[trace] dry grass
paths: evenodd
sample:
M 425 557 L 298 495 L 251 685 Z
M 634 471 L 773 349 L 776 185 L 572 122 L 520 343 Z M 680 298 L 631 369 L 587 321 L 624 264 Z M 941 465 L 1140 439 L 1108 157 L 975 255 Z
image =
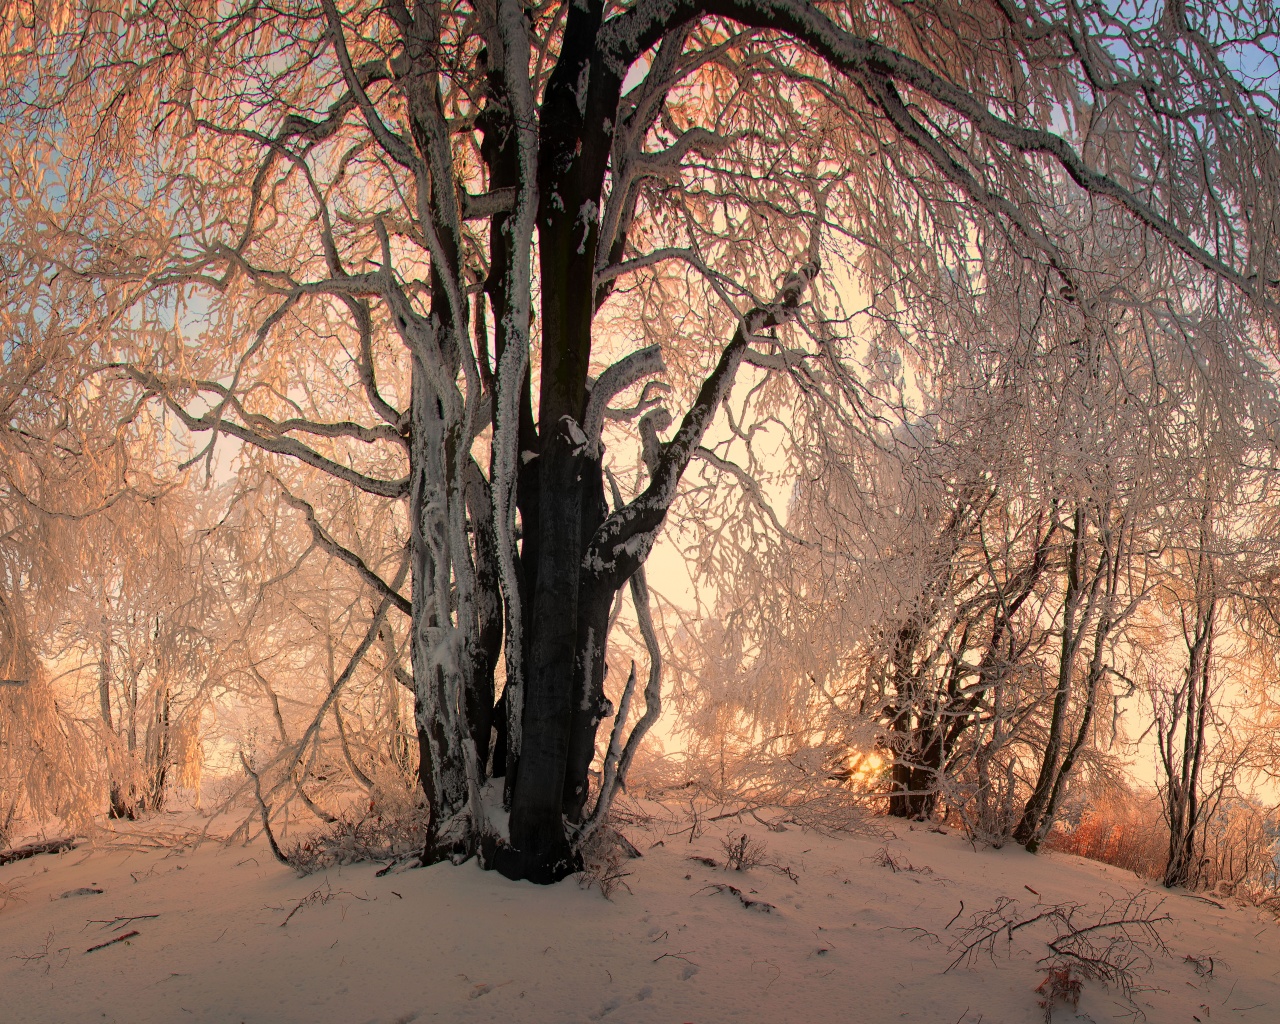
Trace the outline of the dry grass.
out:
M 767 848 L 764 841 L 752 838 L 745 833 L 736 836 L 732 835 L 721 840 L 721 846 L 726 858 L 726 868 L 738 871 L 746 871 L 763 863 Z
M 1164 871 L 1168 850 L 1168 834 L 1157 798 L 1152 794 L 1148 796 L 1128 793 L 1101 798 L 1085 810 L 1074 827 L 1057 827 L 1046 842 L 1048 848 L 1062 851 L 1129 870 L 1145 879 L 1159 879 Z
M 396 861 L 421 854 L 425 843 L 428 820 L 427 811 L 416 808 L 400 808 L 399 813 L 371 815 L 360 819 L 340 818 L 284 852 L 286 861 L 302 877 L 333 866 L 364 862 Z
M 606 900 L 611 900 L 614 893 L 619 887 L 632 891 L 625 880 L 631 873 L 623 869 L 629 859 L 640 855 L 634 846 L 611 824 L 605 824 L 595 830 L 578 848 L 583 864 L 579 877 L 579 885 L 585 889 L 596 886 Z
M 1202 854 L 1193 888 L 1252 905 L 1280 914 L 1280 875 L 1277 871 L 1277 811 L 1241 799 L 1225 804 L 1204 827 Z M 1123 793 L 1097 800 L 1084 810 L 1075 826 L 1059 827 L 1051 834 L 1047 847 L 1127 869 L 1146 879 L 1161 881 L 1168 854 L 1168 832 L 1156 794 Z

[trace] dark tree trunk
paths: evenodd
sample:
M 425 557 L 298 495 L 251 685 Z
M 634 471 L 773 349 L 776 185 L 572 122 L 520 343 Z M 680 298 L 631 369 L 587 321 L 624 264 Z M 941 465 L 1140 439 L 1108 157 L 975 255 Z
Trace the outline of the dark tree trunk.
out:
M 916 742 L 919 730 L 916 724 L 919 685 L 914 672 L 913 661 L 923 633 L 919 623 L 913 620 L 900 627 L 895 640 L 892 658 L 892 673 L 894 685 L 895 711 L 890 723 L 893 761 L 890 771 L 891 786 L 888 811 L 891 816 L 910 819 L 918 816 L 920 812 Z
M 1025 847 L 1036 842 L 1049 806 L 1062 754 L 1067 715 L 1073 690 L 1075 663 L 1082 636 L 1082 630 L 1079 621 L 1084 594 L 1085 548 L 1087 536 L 1087 521 L 1082 508 L 1077 508 L 1074 514 L 1073 534 L 1067 564 L 1066 590 L 1064 598 L 1057 685 L 1051 710 L 1048 736 L 1036 784 L 1026 802 L 1013 835 L 1014 841 Z
M 893 760 L 890 771 L 889 816 L 911 819 L 915 813 L 912 790 L 913 784 L 913 770 L 910 747 L 912 732 L 909 712 L 899 711 L 891 723 Z
M 112 780 L 109 786 L 109 804 L 108 817 L 113 820 L 136 820 L 137 812 L 134 801 L 126 797 L 120 784 Z
M 589 767 L 595 755 L 596 735 L 600 723 L 610 710 L 603 688 L 609 617 L 614 593 L 607 585 L 587 573 L 580 573 L 577 625 L 577 654 L 574 668 L 569 747 L 562 799 L 562 813 L 571 824 L 581 823 L 589 791 Z M 591 539 L 606 517 L 608 510 L 604 496 L 603 469 L 599 458 L 584 458 L 580 484 L 582 511 L 581 550 L 585 550 Z
M 530 660 L 527 668 L 520 761 L 512 799 L 509 847 L 499 852 L 495 866 L 509 877 L 542 882 L 555 881 L 576 869 L 577 861 L 564 830 L 561 815 L 570 739 L 574 667 L 577 661 L 577 620 L 582 537 L 581 478 L 584 466 L 580 431 L 567 416 L 547 438 L 540 457 L 538 547 L 540 555 L 532 609 L 527 621 L 533 635 Z
M 562 824 L 566 793 L 585 799 L 587 744 L 594 751 L 593 709 L 579 709 L 574 723 L 577 670 L 583 661 L 580 615 L 594 621 L 590 597 L 585 607 L 580 600 L 580 565 L 585 544 L 603 518 L 603 496 L 599 465 L 588 466 L 582 430 L 592 347 L 593 279 L 598 230 L 597 219 L 582 212 L 598 206 L 610 147 L 605 121 L 615 117 L 620 81 L 615 69 L 606 66 L 594 41 L 605 11 L 601 0 L 588 0 L 568 8 L 559 56 L 546 86 L 541 109 L 538 229 L 542 319 L 538 473 L 520 480 L 521 490 L 536 479 L 536 525 L 523 516 L 527 501 L 519 497 L 527 548 L 521 565 L 536 576 L 525 583 L 533 598 L 524 605 L 527 656 L 520 756 L 511 792 L 510 847 L 499 852 L 495 866 L 510 877 L 552 882 L 575 869 L 578 862 Z M 528 539 L 536 530 L 537 555 L 529 559 Z
M 1206 742 L 1217 600 L 1212 599 L 1196 615 L 1194 639 L 1190 646 L 1188 668 L 1185 678 L 1186 705 L 1180 761 L 1164 755 L 1168 785 L 1166 801 L 1169 827 L 1169 850 L 1163 880 L 1165 887 L 1192 887 L 1198 883 L 1201 868 L 1203 811 L 1201 801 L 1201 779 Z M 1172 734 L 1163 742 L 1171 747 L 1174 739 Z M 1201 565 L 1202 578 L 1208 575 Z
M 946 710 L 950 722 L 943 741 L 943 770 L 947 769 L 963 733 L 977 723 L 981 707 L 990 697 L 991 705 L 992 737 L 975 752 L 975 765 L 979 780 L 977 798 L 979 809 L 978 819 L 988 828 L 997 821 L 990 812 L 991 781 L 989 767 L 992 756 L 998 747 L 1004 726 L 1002 705 L 1005 681 L 1010 668 L 1018 663 L 1019 653 L 1015 633 L 1016 618 L 1021 608 L 1034 592 L 1048 565 L 1051 545 L 1059 526 L 1057 515 L 1050 515 L 1048 527 L 1042 532 L 1044 517 L 1043 511 L 1037 521 L 1035 532 L 1037 540 L 1033 555 L 1027 566 L 1009 579 L 1011 598 L 1008 592 L 999 594 L 992 612 L 992 626 L 977 673 L 977 683 L 970 695 L 958 701 L 954 688 Z M 1003 825 L 991 831 L 1003 836 Z M 1007 820 L 1002 813 L 998 820 L 1003 823 Z
M 162 686 L 156 693 L 156 710 L 146 738 L 147 768 L 147 791 L 143 796 L 141 809 L 151 811 L 162 810 L 165 800 L 165 792 L 172 754 L 171 745 L 171 696 L 167 687 Z
M 596 293 L 593 286 L 600 227 L 597 217 L 615 130 L 623 75 L 630 62 L 613 60 L 596 41 L 606 7 L 602 0 L 584 0 L 567 6 L 556 64 L 547 80 L 538 115 L 537 201 L 536 219 L 541 331 L 537 435 L 533 419 L 530 388 L 521 396 L 517 501 L 521 524 L 520 580 L 522 661 L 519 701 L 507 702 L 522 709 L 518 745 L 508 736 L 494 756 L 495 770 L 505 770 L 510 811 L 510 842 L 485 851 L 486 860 L 509 877 L 551 882 L 574 870 L 578 861 L 565 827 L 583 816 L 597 728 L 608 708 L 603 695 L 604 650 L 610 601 L 646 558 L 688 462 L 731 385 L 753 332 L 769 329 L 790 318 L 817 266 L 790 277 L 778 306 L 750 311 L 748 328 L 735 333 L 673 440 L 665 445 L 648 489 L 625 508 L 609 515 L 604 499 L 599 452 L 584 434 Z M 493 187 L 517 179 L 508 129 L 510 113 L 495 106 L 483 124 L 485 158 Z M 508 307 L 505 281 L 516 273 L 510 251 L 492 238 L 504 235 L 496 217 L 491 223 L 491 269 L 485 285 L 499 319 Z M 490 87 L 500 93 L 500 74 L 490 72 Z M 635 56 L 662 36 L 657 31 Z
M 464 708 L 469 734 L 475 747 L 477 762 L 483 775 L 489 763 L 495 708 L 495 673 L 503 642 L 503 609 L 500 589 L 497 547 L 489 488 L 479 467 L 469 459 L 467 470 L 467 506 L 472 529 L 475 552 L 476 590 L 476 645 L 472 653 L 473 665 Z
M 504 787 L 508 772 L 508 694 L 504 691 L 493 709 L 493 726 L 494 732 L 492 758 L 491 779 L 504 779 Z M 509 806 L 509 797 L 503 801 Z
M 108 736 L 114 738 L 114 727 L 112 718 L 110 688 L 111 670 L 111 648 L 109 631 L 104 615 L 100 654 L 98 689 L 100 714 Z M 108 781 L 108 818 L 115 820 L 133 820 L 136 816 L 132 801 L 128 799 L 115 774 L 117 767 L 113 762 L 114 739 L 107 749 Z
M 1068 584 L 1065 598 L 1058 686 L 1052 712 L 1049 737 L 1037 784 L 1014 831 L 1014 840 L 1035 854 L 1053 826 L 1062 797 L 1092 725 L 1100 687 L 1107 668 L 1106 651 L 1116 620 L 1115 602 L 1119 594 L 1124 551 L 1124 523 L 1113 524 L 1106 509 L 1097 509 L 1099 555 L 1091 565 L 1087 553 L 1088 522 L 1085 512 L 1078 508 L 1074 517 L 1074 529 L 1068 562 Z M 1091 615 L 1094 617 L 1092 654 L 1085 670 L 1083 707 L 1075 735 L 1064 751 L 1066 720 L 1076 662 L 1083 646 Z

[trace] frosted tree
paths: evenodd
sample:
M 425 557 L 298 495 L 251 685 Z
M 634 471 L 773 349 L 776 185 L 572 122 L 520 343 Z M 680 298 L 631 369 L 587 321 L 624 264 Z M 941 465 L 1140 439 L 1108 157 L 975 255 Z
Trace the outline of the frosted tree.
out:
M 1267 439 L 1277 419 L 1274 392 L 1250 346 L 1261 343 L 1246 322 L 1227 323 L 1220 306 L 1169 321 L 1137 284 L 1127 308 L 1053 309 L 1033 292 L 1021 294 L 1008 278 L 979 304 L 958 296 L 951 309 L 972 308 L 940 358 L 915 358 L 912 401 L 883 401 L 876 429 L 855 429 L 829 415 L 792 471 L 803 484 L 788 506 L 790 543 L 769 554 L 763 538 L 730 567 L 738 582 L 716 575 L 718 602 L 704 655 L 677 664 L 698 750 L 711 761 L 716 740 L 734 731 L 787 747 L 776 776 L 802 784 L 796 768 L 806 743 L 821 751 L 812 774 L 885 793 L 890 814 L 927 818 L 939 809 L 961 816 L 979 834 L 1000 843 L 1014 837 L 1033 851 L 1043 841 L 1073 787 L 1114 773 L 1119 693 L 1132 695 L 1153 636 L 1145 609 L 1166 584 L 1168 565 L 1192 524 L 1184 497 L 1198 417 L 1229 424 L 1224 467 Z M 1231 530 L 1233 558 L 1254 558 L 1257 523 Z M 1236 339 L 1238 364 L 1225 359 L 1226 347 L 1204 343 L 1226 334 Z M 887 761 L 882 779 L 853 768 L 869 758 Z M 726 670 L 723 653 L 726 626 L 736 655 Z M 1188 359 L 1203 349 L 1213 354 L 1201 369 Z M 805 451 L 805 438 L 793 428 L 796 452 Z M 724 532 L 723 513 L 705 533 Z M 1114 257 L 1100 248 L 1098 266 Z
M 1242 449 L 1238 430 L 1229 422 L 1202 415 L 1191 422 L 1180 451 L 1190 485 L 1182 496 L 1178 530 L 1167 547 L 1160 593 L 1169 641 L 1164 659 L 1153 659 L 1146 681 L 1158 764 L 1158 788 L 1168 830 L 1168 852 L 1163 879 L 1165 885 L 1194 887 L 1212 881 L 1205 857 L 1206 840 L 1220 811 L 1227 811 L 1231 800 L 1249 789 L 1260 765 L 1274 764 L 1259 736 L 1256 710 L 1268 700 L 1267 669 L 1257 667 L 1274 659 L 1275 639 L 1263 625 L 1273 612 L 1276 554 L 1268 524 L 1275 498 L 1271 478 L 1269 445 Z
M 1049 301 L 1082 307 L 1138 275 L 1158 281 L 1175 316 L 1183 286 L 1267 310 L 1274 278 L 1274 131 L 1269 91 L 1271 28 L 1250 10 L 1171 5 L 1155 16 L 1077 5 L 691 0 L 346 4 L 300 0 L 282 5 L 6 4 L 5 173 L 20 197 L 3 233 L 118 317 L 95 344 L 114 387 L 163 407 L 215 460 L 218 442 L 236 441 L 315 470 L 304 494 L 328 549 L 378 598 L 357 656 L 372 648 L 387 616 L 407 617 L 422 787 L 433 814 L 426 859 L 481 854 L 506 875 L 550 882 L 575 866 L 574 837 L 594 818 L 587 776 L 608 706 L 602 690 L 610 606 L 629 579 L 643 604 L 643 566 L 697 452 L 743 365 L 859 395 L 841 296 L 858 287 L 894 322 L 881 347 L 945 344 L 951 321 L 935 283 L 966 276 L 980 290 L 992 256 L 1024 268 Z M 338 528 L 322 476 L 342 484 L 366 517 L 402 522 L 408 541 L 404 574 L 379 572 Z M 511 833 L 496 837 L 481 807 L 486 773 L 505 776 Z M 1085 243 L 1099 229 L 1129 241 L 1116 263 L 1097 268 Z M 605 462 L 644 467 L 615 503 L 603 483 Z
M 91 694 L 93 727 L 105 760 L 107 811 L 112 818 L 130 818 L 165 807 L 166 793 L 176 782 L 197 790 L 202 761 L 201 720 L 213 694 L 240 670 L 251 639 L 228 612 L 226 523 L 210 522 L 211 512 L 228 514 L 218 500 L 226 495 L 215 489 L 207 497 L 187 488 L 175 487 L 142 500 L 130 494 L 78 522 L 68 538 L 68 589 L 55 614 L 43 616 L 42 656 L 59 666 L 65 689 Z M 260 567 L 250 558 L 233 567 L 241 573 Z
M 97 307 L 71 281 L 44 278 L 45 269 L 10 245 L 0 245 L 0 760 L 0 846 L 25 818 L 29 825 L 57 816 L 82 827 L 100 807 L 95 787 L 100 774 L 92 729 L 78 713 L 78 705 L 46 663 L 56 647 L 50 640 L 75 586 L 81 524 L 97 514 L 138 497 L 129 469 L 127 436 L 129 409 L 85 382 L 95 374 L 87 335 L 102 324 Z M 9 223 L 19 215 L 20 189 L 5 189 L 0 201 L 0 218 Z

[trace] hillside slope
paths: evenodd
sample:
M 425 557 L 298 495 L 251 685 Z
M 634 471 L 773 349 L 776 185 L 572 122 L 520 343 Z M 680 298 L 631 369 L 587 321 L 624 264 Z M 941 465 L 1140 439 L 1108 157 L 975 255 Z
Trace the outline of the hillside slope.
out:
M 1088 927 L 1114 902 L 1170 919 L 1158 925 L 1169 951 L 1120 943 L 1112 952 L 1135 961 L 1133 1002 L 1115 985 L 1084 979 L 1076 1009 L 1060 999 L 1053 1006 L 1053 1020 L 1241 1021 L 1268 1024 L 1280 1019 L 1280 926 L 1251 908 L 1213 905 L 1186 894 L 1154 892 L 1129 873 L 1060 854 L 974 848 L 960 836 L 895 825 L 896 838 L 830 837 L 791 824 L 776 832 L 750 819 L 720 821 L 690 840 L 688 824 L 656 820 L 626 831 L 644 855 L 621 866 L 629 874 L 608 901 L 570 881 L 548 889 L 512 882 L 470 864 L 376 874 L 377 865 L 348 865 L 300 879 L 273 861 L 264 848 L 206 845 L 188 851 L 111 847 L 29 859 L 0 869 L 0 1018 L 31 1023 L 168 1021 L 356 1024 L 419 1021 L 713 1022 L 836 1021 L 1013 1024 L 1044 1019 L 1041 965 L 1060 916 L 1021 928 L 949 970 L 975 914 L 1001 906 L 1009 922 L 1023 921 L 1059 904 L 1078 904 L 1070 923 Z M 769 862 L 741 872 L 723 869 L 725 840 L 745 833 Z M 1117 928 L 1086 933 L 1110 943 Z M 1145 928 L 1129 927 L 1130 937 L 1144 942 Z M 136 936 L 86 952 L 130 931 Z M 1058 975 L 1068 988 L 1080 974 Z

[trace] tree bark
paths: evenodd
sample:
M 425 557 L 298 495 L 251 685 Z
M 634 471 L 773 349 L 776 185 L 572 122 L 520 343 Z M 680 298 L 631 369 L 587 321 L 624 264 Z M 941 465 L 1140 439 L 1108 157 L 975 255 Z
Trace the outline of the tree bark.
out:
M 552 883 L 577 869 L 578 860 L 565 834 L 561 818 L 571 733 L 574 668 L 578 660 L 579 565 L 581 560 L 582 528 L 581 478 L 584 470 L 584 436 L 574 420 L 565 416 L 548 437 L 539 459 L 539 563 L 530 624 L 533 635 L 526 679 L 520 762 L 512 798 L 509 846 L 500 850 L 494 863 L 505 876 Z
M 465 710 L 463 702 L 468 691 L 469 653 L 451 641 L 452 624 L 439 607 L 441 592 L 451 590 L 447 520 L 450 500 L 462 500 L 457 463 L 439 400 L 432 392 L 419 362 L 415 359 L 412 386 L 410 465 L 410 502 L 412 586 L 411 655 L 415 693 L 415 715 L 419 745 L 419 778 L 431 814 L 423 859 L 430 861 L 468 853 L 466 838 L 444 830 L 464 810 L 469 796 L 466 757 L 462 744 Z
M 603 689 L 610 609 L 616 592 L 579 569 L 579 602 L 576 632 L 577 636 L 571 705 L 570 737 L 562 799 L 562 813 L 571 826 L 582 822 L 589 793 L 589 770 L 596 753 L 596 736 L 599 725 L 611 710 Z M 602 465 L 599 457 L 583 457 L 583 470 L 580 481 L 580 498 L 582 506 L 581 552 L 607 516 Z

